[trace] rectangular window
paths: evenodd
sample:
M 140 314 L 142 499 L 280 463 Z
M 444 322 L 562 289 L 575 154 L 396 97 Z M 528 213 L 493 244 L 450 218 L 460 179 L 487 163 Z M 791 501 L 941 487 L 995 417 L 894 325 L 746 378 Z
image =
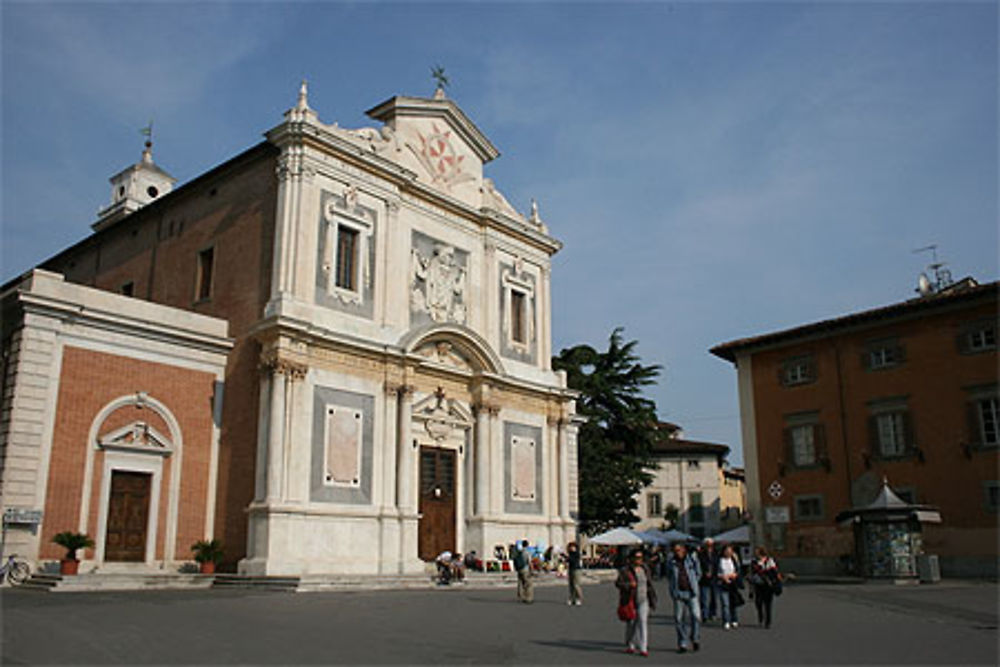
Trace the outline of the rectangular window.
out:
M 700 461 L 696 460 L 687 460 L 687 468 L 690 470 L 700 470 Z
M 996 331 L 995 327 L 984 327 L 970 331 L 969 344 L 971 350 L 976 352 L 995 349 L 996 345 Z
M 134 282 L 130 281 L 123 284 L 120 289 L 120 294 L 130 297 L 134 295 Z
M 525 297 L 524 293 L 512 289 L 510 293 L 511 297 L 511 335 L 513 341 L 522 344 L 527 342 L 526 322 L 525 313 Z
M 792 427 L 790 431 L 792 443 L 792 461 L 795 466 L 804 467 L 814 465 L 817 461 L 815 441 L 815 432 L 814 425 L 810 424 L 806 424 Z
M 337 225 L 337 248 L 335 282 L 336 287 L 352 291 L 357 291 L 357 266 L 358 232 L 344 225 Z
M 648 517 L 658 517 L 663 514 L 662 505 L 662 497 L 660 493 L 648 493 L 647 500 Z
M 990 512 L 998 512 L 1000 500 L 1000 482 L 996 481 L 984 481 L 985 509 Z
M 328 405 L 326 409 L 324 480 L 328 485 L 356 487 L 360 485 L 363 415 L 360 411 L 350 408 Z
M 795 497 L 795 519 L 798 521 L 808 521 L 823 519 L 823 501 L 821 495 L 804 495 Z
M 198 259 L 197 287 L 196 296 L 199 301 L 211 298 L 214 267 L 214 248 L 210 247 L 199 252 Z
M 996 397 L 985 399 L 977 402 L 978 407 L 980 431 L 981 438 L 980 442 L 984 445 L 990 445 L 994 446 L 1000 443 L 1000 402 Z
M 907 451 L 907 441 L 905 423 L 905 412 L 891 412 L 875 415 L 877 434 L 877 450 L 880 456 L 889 458 L 901 456 Z
M 812 356 L 802 356 L 785 360 L 782 364 L 779 370 L 779 379 L 782 385 L 787 386 L 794 386 L 813 382 L 816 378 L 816 372 L 815 363 Z
M 691 492 L 689 495 L 689 504 L 688 513 L 689 523 L 700 524 L 704 522 L 703 494 L 700 492 Z
M 905 350 L 896 338 L 870 342 L 863 355 L 863 361 L 867 370 L 883 370 L 899 366 L 905 359 Z
M 958 335 L 958 344 L 959 352 L 963 354 L 975 354 L 995 350 L 997 339 L 997 319 L 990 318 L 963 324 Z

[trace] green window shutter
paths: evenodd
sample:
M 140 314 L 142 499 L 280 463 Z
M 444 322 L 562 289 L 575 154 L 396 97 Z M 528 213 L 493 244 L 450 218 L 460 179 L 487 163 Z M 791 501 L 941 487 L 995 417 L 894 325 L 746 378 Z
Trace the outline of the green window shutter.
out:
M 879 438 L 878 418 L 875 414 L 868 417 L 869 447 L 870 453 L 873 458 L 877 458 L 881 457 L 881 450 Z
M 912 451 L 916 449 L 917 445 L 913 416 L 909 411 L 902 413 L 902 419 L 904 438 L 905 449 L 908 451 Z
M 906 349 L 905 345 L 901 344 L 897 344 L 893 351 L 894 359 L 897 364 L 901 364 L 905 363 L 906 359 Z
M 960 354 L 971 354 L 971 336 L 968 327 L 961 327 L 956 338 L 956 345 L 957 349 Z
M 979 401 L 972 401 L 967 404 L 967 441 L 969 445 L 974 447 L 983 445 L 983 439 L 981 421 L 981 409 Z

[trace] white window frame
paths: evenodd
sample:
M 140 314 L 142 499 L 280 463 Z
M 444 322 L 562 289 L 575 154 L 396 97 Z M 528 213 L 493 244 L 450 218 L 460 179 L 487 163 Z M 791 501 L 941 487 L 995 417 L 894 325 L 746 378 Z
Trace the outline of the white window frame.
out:
M 907 449 L 905 420 L 905 411 L 899 411 L 883 412 L 873 415 L 876 420 L 879 456 L 887 458 L 893 458 L 903 456 Z
M 969 350 L 975 352 L 991 350 L 996 348 L 996 331 L 995 327 L 988 325 L 984 325 L 969 332 L 968 336 L 969 344 Z
M 647 514 L 650 518 L 662 516 L 664 512 L 662 500 L 662 493 L 658 492 L 651 492 L 647 494 Z
M 336 208 L 336 199 L 329 199 L 325 207 L 324 218 L 327 224 L 325 237 L 322 269 L 327 292 L 344 302 L 359 305 L 363 305 L 365 288 L 370 282 L 371 269 L 369 265 L 370 247 L 374 227 L 371 222 Z M 340 227 L 349 229 L 357 234 L 357 242 L 355 248 L 353 283 L 356 289 L 348 289 L 336 285 Z
M 516 351 L 526 354 L 530 353 L 535 335 L 535 309 L 536 303 L 534 286 L 528 280 L 520 278 L 515 271 L 509 269 L 503 272 L 502 283 L 504 291 L 503 318 L 503 334 L 508 346 Z M 523 342 L 515 340 L 513 330 L 512 291 L 518 291 L 524 295 L 522 318 L 525 329 L 525 338 Z
M 324 486 L 340 488 L 360 488 L 361 484 L 364 431 L 364 416 L 362 411 L 356 408 L 329 403 L 324 405 L 323 416 L 324 421 L 323 436 L 323 482 Z M 331 417 L 339 411 L 351 413 L 358 422 L 357 434 L 355 444 L 357 477 L 353 481 L 349 482 L 334 480 L 330 472 L 330 450 L 329 441 Z
M 981 398 L 976 400 L 977 411 L 981 440 L 982 444 L 988 446 L 995 446 L 1000 444 L 1000 398 L 994 396 Z M 992 422 L 992 439 L 988 439 L 988 422 Z
M 797 467 L 806 467 L 818 464 L 818 455 L 816 446 L 815 429 L 815 424 L 811 423 L 806 424 L 795 424 L 790 426 L 792 441 L 792 445 L 793 465 Z M 808 460 L 804 460 L 799 454 L 807 449 L 811 452 L 811 456 Z

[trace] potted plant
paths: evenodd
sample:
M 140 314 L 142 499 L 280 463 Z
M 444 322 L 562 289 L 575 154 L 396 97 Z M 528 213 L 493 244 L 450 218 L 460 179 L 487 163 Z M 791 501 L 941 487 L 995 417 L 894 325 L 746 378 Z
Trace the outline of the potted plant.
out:
M 223 554 L 223 550 L 221 541 L 217 539 L 201 540 L 194 543 L 191 548 L 195 561 L 200 564 L 200 572 L 203 574 L 211 574 L 215 572 L 216 565 L 222 560 Z
M 56 544 L 65 548 L 67 551 L 66 557 L 60 561 L 60 574 L 65 575 L 77 575 L 80 561 L 76 558 L 76 553 L 77 549 L 90 548 L 94 546 L 94 542 L 88 535 L 81 533 L 69 531 L 65 531 L 55 535 L 51 540 Z

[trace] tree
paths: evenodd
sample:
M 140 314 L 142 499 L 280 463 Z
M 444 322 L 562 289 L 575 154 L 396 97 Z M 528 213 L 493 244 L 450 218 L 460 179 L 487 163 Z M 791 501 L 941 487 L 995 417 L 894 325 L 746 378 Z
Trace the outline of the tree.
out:
M 553 360 L 553 369 L 566 371 L 568 386 L 580 393 L 576 411 L 588 420 L 581 427 L 578 438 L 580 479 L 579 492 L 581 529 L 586 534 L 595 534 L 616 526 L 628 525 L 637 521 L 635 496 L 653 480 L 648 470 L 657 466 L 651 455 L 653 446 L 663 436 L 659 430 L 655 402 L 642 396 L 643 389 L 655 383 L 662 369 L 659 365 L 643 366 L 634 350 L 638 341 L 622 342 L 622 329 L 618 328 L 611 333 L 607 352 L 600 352 L 587 345 L 579 345 L 562 350 Z

